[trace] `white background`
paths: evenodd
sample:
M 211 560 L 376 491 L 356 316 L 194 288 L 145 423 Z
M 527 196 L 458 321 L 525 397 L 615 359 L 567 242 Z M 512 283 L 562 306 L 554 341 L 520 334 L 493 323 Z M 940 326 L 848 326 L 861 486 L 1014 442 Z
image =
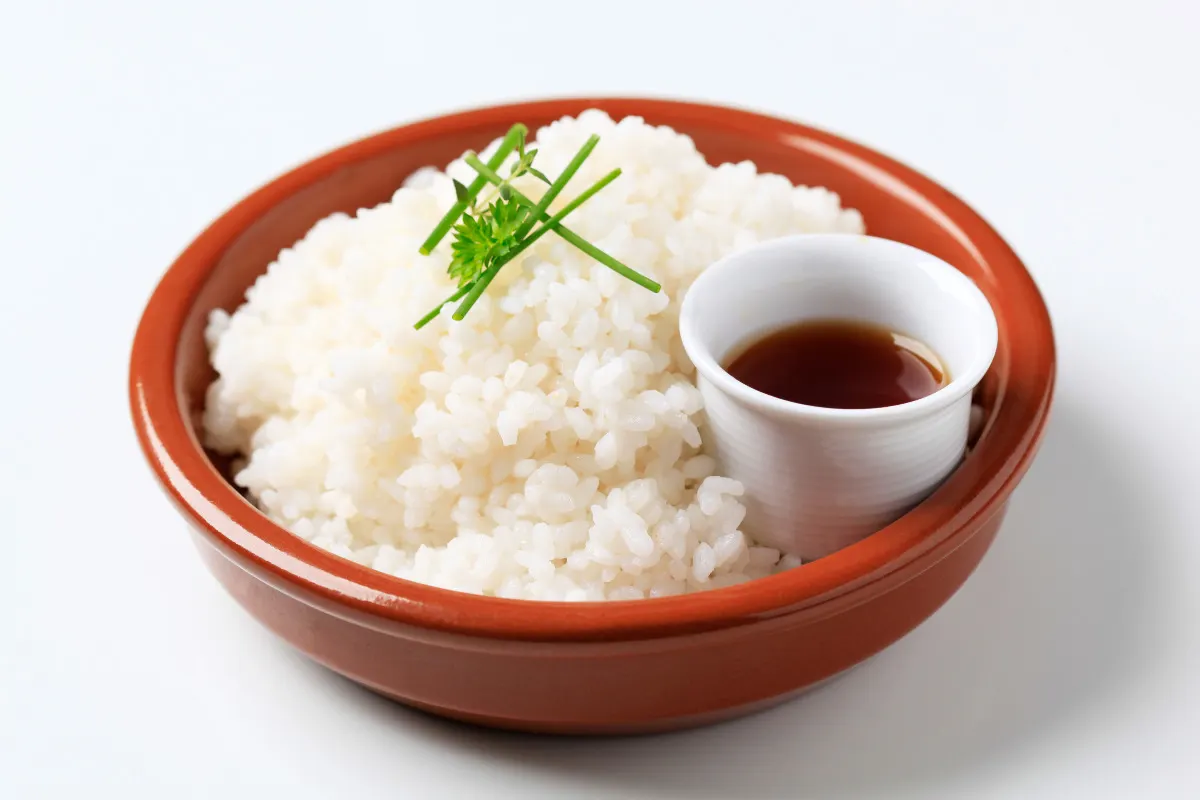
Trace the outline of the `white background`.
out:
M 182 797 L 289 797 L 1017 798 L 1200 797 L 1200 542 L 1196 405 L 1200 263 L 1197 254 L 1200 9 L 1195 2 L 654 3 L 649 0 L 575 2 L 153 2 L 4 2 L 0 34 L 0 770 L 0 797 Z M 216 214 L 272 176 L 332 146 L 417 117 L 508 98 L 588 93 L 651 93 L 736 103 L 823 125 L 893 154 L 945 183 L 986 215 L 1024 256 L 1050 302 L 1061 353 L 1060 387 L 1049 435 L 994 548 L 962 591 L 915 633 L 848 677 L 776 711 L 705 730 L 656 738 L 580 741 L 501 735 L 442 722 L 380 700 L 308 662 L 256 626 L 202 569 L 177 517 L 152 483 L 134 444 L 125 404 L 126 353 L 140 309 L 165 265 Z

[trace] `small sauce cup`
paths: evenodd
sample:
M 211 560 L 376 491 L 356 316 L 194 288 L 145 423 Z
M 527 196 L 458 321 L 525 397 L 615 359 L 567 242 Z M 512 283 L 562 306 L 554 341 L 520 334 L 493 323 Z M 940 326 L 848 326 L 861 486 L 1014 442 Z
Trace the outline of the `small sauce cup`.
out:
M 744 484 L 747 510 L 745 529 L 760 542 L 807 560 L 819 558 L 856 542 L 899 518 L 931 493 L 957 467 L 966 449 L 973 391 L 990 366 L 997 347 L 997 319 L 983 294 L 970 279 L 943 260 L 908 245 L 875 237 L 835 234 L 791 236 L 767 241 L 730 255 L 705 270 L 690 288 L 681 307 L 680 328 L 683 346 L 698 372 L 697 381 L 706 405 L 709 444 L 724 474 Z M 873 323 L 916 339 L 932 348 L 949 374 L 949 383 L 931 394 L 908 403 L 881 408 L 841 409 L 802 405 L 764 394 L 734 379 L 722 366 L 729 358 L 768 333 L 800 321 L 831 319 Z

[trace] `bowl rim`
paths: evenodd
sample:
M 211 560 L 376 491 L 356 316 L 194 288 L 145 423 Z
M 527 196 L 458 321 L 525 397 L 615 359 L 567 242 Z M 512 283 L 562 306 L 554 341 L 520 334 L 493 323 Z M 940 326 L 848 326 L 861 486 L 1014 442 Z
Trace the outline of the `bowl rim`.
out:
M 135 334 L 130 360 L 128 391 L 135 430 L 144 454 L 163 489 L 193 527 L 272 579 L 373 617 L 378 621 L 467 636 L 529 641 L 593 641 L 640 640 L 712 631 L 797 612 L 819 616 L 822 610 L 854 604 L 853 592 L 864 601 L 890 576 L 908 580 L 958 546 L 1002 507 L 1034 456 L 1047 419 L 1055 381 L 1055 349 L 1049 313 L 1033 279 L 1013 250 L 981 216 L 935 181 L 881 153 L 831 133 L 782 118 L 728 106 L 668 99 L 594 96 L 525 101 L 482 107 L 419 120 L 353 141 L 306 162 L 259 188 L 218 217 L 173 261 L 148 300 Z M 1005 280 L 1005 292 L 1021 304 L 1021 332 L 1035 350 L 1029 390 L 1014 400 L 1000 387 L 992 417 L 975 450 L 930 498 L 891 525 L 834 554 L 792 570 L 721 589 L 671 597 L 624 601 L 565 602 L 518 600 L 476 595 L 397 578 L 324 551 L 270 521 L 220 476 L 188 425 L 178 394 L 176 362 L 183 325 L 201 288 L 226 248 L 250 225 L 288 196 L 352 164 L 447 132 L 498 126 L 524 118 L 563 117 L 597 105 L 613 116 L 669 117 L 674 128 L 694 122 L 735 135 L 778 141 L 837 160 L 847 168 L 885 180 L 891 191 L 929 207 L 945 229 L 976 254 L 987 270 Z

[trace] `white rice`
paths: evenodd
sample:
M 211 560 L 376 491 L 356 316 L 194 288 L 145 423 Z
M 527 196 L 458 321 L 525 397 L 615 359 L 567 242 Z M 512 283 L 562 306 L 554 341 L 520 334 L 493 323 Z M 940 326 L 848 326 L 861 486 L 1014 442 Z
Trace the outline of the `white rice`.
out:
M 577 233 L 664 286 L 657 295 L 623 279 L 551 234 L 505 269 L 462 323 L 449 320 L 450 309 L 420 332 L 412 324 L 455 289 L 446 274 L 450 236 L 427 258 L 417 248 L 455 198 L 449 175 L 468 183 L 475 173 L 460 162 L 414 174 L 387 204 L 321 220 L 296 246 L 282 251 L 233 315 L 214 311 L 206 335 L 219 378 L 209 389 L 204 424 L 209 447 L 242 456 L 235 479 L 271 519 L 319 547 L 395 576 L 473 593 L 542 600 L 638 599 L 727 586 L 798 564 L 748 540 L 739 528 L 744 515 L 739 483 L 716 475 L 717 464 L 703 452 L 703 405 L 677 331 L 678 302 L 698 272 L 724 254 L 763 239 L 799 232 L 863 232 L 862 217 L 825 189 L 794 187 L 783 176 L 757 174 L 752 162 L 710 168 L 687 137 L 632 117 L 615 123 L 602 112 L 590 111 L 539 130 L 537 166 L 556 175 L 592 132 L 603 139 L 560 200 L 573 196 L 617 165 L 624 174 L 567 219 Z M 536 197 L 540 184 L 522 178 L 516 185 Z

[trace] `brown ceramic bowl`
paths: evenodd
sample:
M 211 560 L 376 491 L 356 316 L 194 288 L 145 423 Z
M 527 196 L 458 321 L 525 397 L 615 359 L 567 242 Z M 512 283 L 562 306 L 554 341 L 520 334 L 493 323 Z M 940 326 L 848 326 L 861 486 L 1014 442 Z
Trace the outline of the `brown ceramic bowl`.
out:
M 715 106 L 641 99 L 565 99 L 488 108 L 413 123 L 353 143 L 305 164 L 255 192 L 219 218 L 170 267 L 148 303 L 134 341 L 130 379 L 132 412 L 142 448 L 159 480 L 191 528 L 202 558 L 221 583 L 260 622 L 320 663 L 382 694 L 442 715 L 494 726 L 534 731 L 581 733 L 651 731 L 701 724 L 764 707 L 847 669 L 903 636 L 942 605 L 968 577 L 993 541 L 1010 495 L 1034 456 L 1051 402 L 1056 361 L 1050 321 L 1038 289 L 1016 255 L 983 219 L 942 187 L 890 158 L 820 130 L 762 115 Z M 388 576 L 322 551 L 267 520 L 229 484 L 198 442 L 196 421 L 211 374 L 202 337 L 204 321 L 213 308 L 233 309 L 280 249 L 297 241 L 315 221 L 335 211 L 350 212 L 385 201 L 408 174 L 425 164 L 444 165 L 469 148 L 478 148 L 520 120 L 532 129 L 595 105 L 618 117 L 634 114 L 689 134 L 711 163 L 749 159 L 798 183 L 828 186 L 864 215 L 869 232 L 935 253 L 973 278 L 991 300 L 999 320 L 1000 342 L 994 364 L 979 393 L 987 421 L 974 450 L 938 492 L 900 520 L 852 547 L 785 573 L 708 593 L 640 601 L 568 604 L 505 600 L 453 592 Z

